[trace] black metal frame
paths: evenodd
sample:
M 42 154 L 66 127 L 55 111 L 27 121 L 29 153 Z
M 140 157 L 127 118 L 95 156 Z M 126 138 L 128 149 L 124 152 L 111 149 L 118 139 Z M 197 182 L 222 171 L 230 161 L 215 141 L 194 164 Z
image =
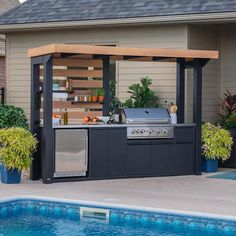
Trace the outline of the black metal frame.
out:
M 201 175 L 201 150 L 202 144 L 201 137 L 202 127 L 201 129 L 202 117 L 202 68 L 206 65 L 209 60 L 207 59 L 195 59 L 191 62 L 187 62 L 183 59 L 177 58 L 176 87 L 176 100 L 178 108 L 178 123 L 184 123 L 185 109 L 184 110 L 185 104 L 185 69 L 193 68 L 193 122 L 196 126 L 195 149 L 195 175 Z
M 110 81 L 109 83 L 110 75 L 110 56 L 104 56 L 102 57 L 103 61 L 103 87 L 105 92 L 105 96 L 103 106 L 103 115 L 105 116 L 109 116 L 109 112 L 110 96 Z
M 52 106 L 53 94 L 52 90 L 53 76 L 53 54 L 31 58 L 31 80 L 32 84 L 31 91 L 31 129 L 32 133 L 36 134 L 39 140 L 41 141 L 37 151 L 34 155 L 31 171 L 31 179 L 36 180 L 42 178 L 43 183 L 51 183 L 55 181 L 53 176 L 54 164 L 53 158 L 54 158 L 54 140 L 53 136 L 54 134 L 52 124 Z M 193 92 L 194 90 L 193 99 L 193 120 L 196 126 L 195 149 L 195 174 L 197 175 L 201 174 L 201 132 L 202 110 L 202 68 L 206 65 L 209 60 L 207 59 L 194 59 L 193 62 L 187 62 L 182 58 L 177 58 L 176 82 L 176 100 L 178 107 L 178 123 L 184 123 L 185 111 L 185 69 L 193 68 Z M 103 85 L 105 92 L 105 98 L 103 106 L 103 115 L 109 115 L 110 88 L 109 84 L 110 64 L 110 56 L 106 55 L 98 55 L 103 61 Z M 43 117 L 44 123 L 42 131 L 40 133 L 40 108 L 41 104 L 40 97 L 40 65 L 44 66 L 43 105 Z
M 178 107 L 177 114 L 178 123 L 184 123 L 185 113 L 185 59 L 183 58 L 177 58 L 177 67 L 176 76 L 176 103 Z

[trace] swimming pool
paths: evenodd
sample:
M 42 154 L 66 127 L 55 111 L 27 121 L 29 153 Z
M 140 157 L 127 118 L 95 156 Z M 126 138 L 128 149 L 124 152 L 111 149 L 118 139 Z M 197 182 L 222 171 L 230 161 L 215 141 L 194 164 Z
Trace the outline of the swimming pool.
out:
M 37 199 L 28 199 L 18 199 L 0 202 L 0 236 L 27 236 L 31 235 L 38 236 L 44 235 L 51 236 L 112 236 L 110 235 L 119 236 L 144 236 L 142 235 L 153 236 L 159 235 L 166 236 L 179 236 L 183 235 L 192 236 L 208 236 L 236 235 L 236 220 L 197 216 L 186 214 L 179 214 L 167 212 L 160 212 L 114 207 L 97 206 L 92 204 L 84 204 L 72 202 L 65 202 Z

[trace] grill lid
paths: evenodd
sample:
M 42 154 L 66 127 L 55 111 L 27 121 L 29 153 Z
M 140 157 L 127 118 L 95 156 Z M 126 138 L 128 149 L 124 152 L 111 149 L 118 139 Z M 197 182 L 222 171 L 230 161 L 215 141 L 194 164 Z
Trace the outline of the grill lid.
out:
M 126 120 L 126 123 L 135 123 L 133 124 L 142 123 L 150 123 L 154 124 L 163 123 L 170 123 L 171 120 L 170 117 L 168 110 L 164 108 L 125 108 L 124 111 L 125 116 Z

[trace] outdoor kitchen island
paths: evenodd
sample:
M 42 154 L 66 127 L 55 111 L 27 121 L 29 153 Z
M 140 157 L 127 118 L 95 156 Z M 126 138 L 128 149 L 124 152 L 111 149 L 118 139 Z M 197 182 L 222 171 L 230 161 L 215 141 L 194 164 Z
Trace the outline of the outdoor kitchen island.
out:
M 72 170 L 76 168 L 83 168 L 77 174 L 82 176 L 76 176 L 76 171 L 60 173 L 61 176 L 56 174 L 55 169 L 53 174 L 54 182 L 60 181 L 83 180 L 88 180 L 118 178 L 143 177 L 169 176 L 174 175 L 191 175 L 195 173 L 195 125 L 181 125 L 165 125 L 165 127 L 174 128 L 174 136 L 169 138 L 141 139 L 131 139 L 127 138 L 127 129 L 134 128 L 142 130 L 145 126 L 141 125 L 87 125 L 78 125 L 58 126 L 54 127 L 55 140 L 57 140 L 57 136 L 61 132 L 68 132 L 68 136 L 72 139 L 77 138 L 74 134 L 78 131 L 86 131 L 88 136 L 88 150 L 87 154 L 88 159 L 81 165 L 77 154 L 78 166 L 75 159 L 71 154 L 68 160 L 64 159 L 63 168 L 72 168 Z M 65 143 L 70 141 L 70 139 L 64 139 L 64 144 L 67 148 L 64 153 L 62 149 L 63 144 L 59 142 L 60 150 L 64 155 L 68 147 Z M 149 125 L 149 129 L 158 129 L 158 125 Z M 55 154 L 55 160 L 57 163 L 57 157 Z M 58 166 L 56 162 L 54 167 Z
M 53 44 L 31 49 L 27 53 L 31 60 L 31 130 L 39 140 L 38 151 L 34 153 L 31 171 L 31 180 L 42 179 L 43 183 L 49 184 L 54 182 L 99 179 L 138 177 L 162 176 L 192 174 L 201 175 L 201 133 L 202 111 L 202 68 L 212 59 L 219 59 L 218 51 L 144 48 L 127 48 L 103 46 L 62 44 Z M 73 118 L 80 119 L 84 117 L 109 116 L 110 94 L 110 61 L 160 62 L 176 63 L 176 104 L 178 108 L 177 115 L 177 125 L 173 125 L 166 121 L 167 114 L 163 107 L 156 116 L 152 111 L 144 110 L 145 114 L 154 114 L 141 124 L 139 117 L 130 115 L 131 120 L 136 117 L 136 123 L 126 123 L 114 125 L 77 125 L 53 126 L 53 114 L 60 115 L 63 110 L 66 118 L 64 122 Z M 70 95 L 75 93 L 67 83 L 80 89 L 80 94 L 84 92 L 83 88 L 103 88 L 105 97 L 102 103 L 94 103 L 87 100 L 72 102 L 68 100 L 64 101 L 55 101 L 53 82 L 58 76 L 66 80 L 66 91 L 60 91 Z M 185 124 L 185 88 L 185 69 L 193 69 L 193 125 Z M 153 119 L 159 120 L 153 123 Z

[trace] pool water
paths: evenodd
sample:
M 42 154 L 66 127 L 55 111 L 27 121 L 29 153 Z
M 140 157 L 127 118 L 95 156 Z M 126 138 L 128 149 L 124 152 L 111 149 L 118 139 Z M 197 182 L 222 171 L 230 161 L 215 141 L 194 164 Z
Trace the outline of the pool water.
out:
M 144 225 L 136 223 L 120 222 L 111 222 L 109 223 L 97 220 L 91 220 L 85 219 L 81 220 L 61 219 L 49 217 L 36 216 L 30 215 L 20 215 L 16 216 L 12 216 L 6 219 L 0 219 L 0 235 L 3 236 L 49 236 L 109 236 L 113 235 L 114 236 L 154 236 L 158 235 L 165 236 L 175 236 L 179 235 L 192 236 L 217 236 L 223 235 L 222 232 L 212 231 L 207 232 L 204 230 L 195 230 L 187 228 L 181 227 L 176 227 L 165 225 Z M 228 233 L 224 235 L 229 235 Z
M 118 208 L 100 207 L 68 203 L 64 203 L 49 201 L 31 200 L 19 200 L 0 203 L 0 236 L 157 236 L 221 236 L 236 235 L 236 221 L 201 217 L 197 216 L 181 215 L 165 213 L 133 210 Z M 95 208 L 101 210 L 108 210 L 109 214 L 107 218 L 99 219 L 81 216 L 81 207 L 86 207 Z

